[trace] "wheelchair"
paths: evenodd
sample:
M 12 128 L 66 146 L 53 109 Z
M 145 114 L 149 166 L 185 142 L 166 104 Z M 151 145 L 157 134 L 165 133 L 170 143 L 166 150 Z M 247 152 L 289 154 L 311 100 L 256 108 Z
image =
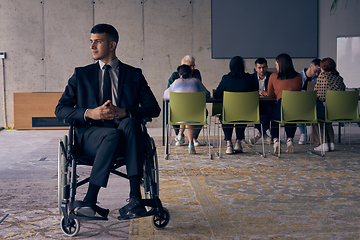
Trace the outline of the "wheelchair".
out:
M 89 217 L 76 215 L 75 209 L 81 205 L 81 201 L 76 201 L 75 198 L 77 188 L 89 182 L 89 177 L 79 181 L 79 177 L 76 173 L 76 167 L 79 165 L 92 166 L 94 157 L 90 157 L 79 154 L 74 139 L 74 128 L 75 121 L 69 119 L 64 121 L 69 125 L 69 134 L 59 141 L 58 158 L 58 200 L 59 214 L 62 215 L 60 225 L 63 232 L 68 236 L 74 236 L 78 234 L 80 229 L 80 220 L 108 220 L 108 216 L 109 210 L 96 206 L 96 211 L 101 216 Z M 162 229 L 166 227 L 170 220 L 170 214 L 168 210 L 162 206 L 159 196 L 159 176 L 157 154 L 154 139 L 147 134 L 146 123 L 151 121 L 151 119 L 143 119 L 142 124 L 142 130 L 144 138 L 145 147 L 145 151 L 143 171 L 143 177 L 141 183 L 144 198 L 141 200 L 141 204 L 149 209 L 146 217 L 152 215 L 152 224 L 157 229 Z M 124 178 L 128 178 L 126 174 L 116 170 L 121 166 L 125 165 L 125 161 L 124 157 L 119 157 L 115 162 L 111 169 L 111 173 Z M 120 213 L 126 211 L 129 206 L 127 205 L 120 209 Z M 128 220 L 120 216 L 117 218 L 120 220 Z

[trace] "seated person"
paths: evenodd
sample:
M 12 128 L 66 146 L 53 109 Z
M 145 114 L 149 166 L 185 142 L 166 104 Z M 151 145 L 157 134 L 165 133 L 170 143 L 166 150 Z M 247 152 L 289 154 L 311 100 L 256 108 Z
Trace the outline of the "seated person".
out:
M 191 77 L 191 70 L 190 66 L 186 65 L 182 65 L 177 68 L 180 78 L 176 79 L 164 93 L 164 99 L 169 99 L 170 92 L 199 92 L 206 91 L 206 99 L 210 98 L 210 93 L 200 81 L 196 78 Z M 180 129 L 176 138 L 174 139 L 178 142 L 181 142 L 184 135 L 184 131 L 186 128 L 187 135 L 189 139 L 189 144 L 188 149 L 190 154 L 196 154 L 194 143 L 195 125 L 180 125 Z
M 201 75 L 199 70 L 195 68 L 195 60 L 192 56 L 188 55 L 187 55 L 183 57 L 181 61 L 181 65 L 186 65 L 190 66 L 191 70 L 191 76 L 200 80 L 200 83 L 202 80 Z M 202 128 L 202 126 L 195 125 L 194 141 L 194 145 L 195 147 L 200 145 L 201 144 L 197 141 L 199 135 Z M 167 88 L 171 87 L 170 86 L 175 80 L 180 78 L 179 73 L 180 72 L 176 71 L 174 72 L 173 72 L 170 78 L 169 77 Z M 181 141 L 176 141 L 176 146 L 179 146 L 184 144 L 184 136 L 182 136 Z M 174 130 L 177 136 L 179 133 L 179 126 L 174 126 Z
M 275 62 L 278 73 L 273 73 L 270 77 L 268 87 L 268 93 L 269 97 L 276 97 L 277 103 L 273 106 L 269 106 L 268 111 L 268 117 L 273 120 L 280 120 L 281 116 L 281 106 L 282 94 L 283 90 L 292 91 L 301 91 L 302 85 L 302 79 L 300 74 L 295 71 L 291 57 L 288 54 L 284 53 L 277 56 Z M 296 130 L 296 124 L 285 124 L 285 130 L 287 138 L 287 153 L 294 153 L 293 142 L 293 138 L 295 134 Z M 279 134 L 279 127 L 277 122 L 271 127 L 271 136 L 273 139 L 274 154 L 278 153 L 280 149 Z
M 55 109 L 55 115 L 60 119 L 75 119 L 75 140 L 86 155 L 95 157 L 90 175 L 89 186 L 81 207 L 74 210 L 77 215 L 91 217 L 95 216 L 95 212 L 98 193 L 101 187 L 106 187 L 112 165 L 118 156 L 125 156 L 127 173 L 130 184 L 130 197 L 129 202 L 134 206 L 127 214 L 127 218 L 140 217 L 147 214 L 145 207 L 140 204 L 141 195 L 140 186 L 143 170 L 144 148 L 141 125 L 142 117 L 158 117 L 161 110 L 140 69 L 122 63 L 116 56 L 115 52 L 119 37 L 117 30 L 113 26 L 106 24 L 98 24 L 91 29 L 90 46 L 94 60 L 99 60 L 95 63 L 82 67 L 75 68 L 75 72 L 69 80 L 64 92 Z
M 325 115 L 325 106 L 326 94 L 327 90 L 345 91 L 346 87 L 343 81 L 343 79 L 339 74 L 339 73 L 336 69 L 336 64 L 334 60 L 330 58 L 323 58 L 320 62 L 321 73 L 318 75 L 314 90 L 317 91 L 317 110 L 318 118 L 324 119 Z M 315 144 L 321 144 L 313 149 L 316 151 L 321 151 L 323 147 L 325 151 L 335 150 L 334 139 L 334 132 L 331 123 L 325 123 L 325 139 L 322 139 L 322 144 L 320 141 L 319 130 L 317 124 L 313 124 L 312 134 L 312 138 Z M 323 136 L 323 128 L 321 124 L 321 136 Z
M 256 83 L 251 75 L 245 72 L 245 67 L 243 58 L 236 56 L 231 59 L 229 66 L 231 71 L 228 74 L 224 75 L 213 95 L 215 99 L 223 99 L 223 91 L 234 92 L 245 92 L 258 91 L 258 87 Z M 234 125 L 228 124 L 222 124 L 223 130 L 225 136 L 225 140 L 227 144 L 226 149 L 226 154 L 233 154 L 234 152 L 241 153 L 242 151 L 241 141 L 245 138 L 244 132 L 247 125 L 245 124 L 238 124 Z M 231 140 L 234 126 L 235 127 L 236 135 L 235 147 L 234 148 Z
M 320 73 L 320 59 L 315 59 L 310 63 L 309 68 L 305 68 L 300 72 L 299 72 L 302 77 L 303 85 L 302 90 L 304 91 L 308 90 L 307 89 L 308 82 L 314 81 L 316 82 L 318 74 Z M 300 138 L 298 142 L 298 144 L 302 145 L 305 144 L 306 140 L 306 133 L 305 124 L 298 124 L 298 127 L 300 131 Z
M 252 75 L 252 76 L 257 84 L 258 85 L 259 95 L 264 97 L 268 96 L 267 90 L 268 86 L 268 82 L 271 74 L 268 70 L 267 60 L 264 58 L 258 58 L 255 62 L 255 71 Z M 260 109 L 261 122 L 263 123 L 263 130 L 264 140 L 270 144 L 271 138 L 267 133 L 266 131 L 269 129 L 270 123 L 267 117 L 266 116 L 266 110 L 269 104 L 270 103 L 266 103 L 262 102 L 259 107 Z M 262 136 L 260 132 L 262 127 L 258 124 L 256 124 L 255 127 L 258 131 L 257 135 L 255 135 L 255 137 L 250 139 L 250 144 L 255 144 L 261 137 Z

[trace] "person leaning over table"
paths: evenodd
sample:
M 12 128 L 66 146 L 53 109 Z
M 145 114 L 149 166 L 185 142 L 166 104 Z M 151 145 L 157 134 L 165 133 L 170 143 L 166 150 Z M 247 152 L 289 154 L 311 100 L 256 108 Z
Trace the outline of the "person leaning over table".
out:
M 170 92 L 199 92 L 206 91 L 206 99 L 210 98 L 210 93 L 205 87 L 198 79 L 191 76 L 191 68 L 187 65 L 182 65 L 177 68 L 179 73 L 180 77 L 171 84 L 164 92 L 164 99 L 169 99 Z M 175 139 L 177 142 L 181 142 L 184 135 L 185 128 L 189 140 L 189 144 L 188 149 L 190 154 L 196 154 L 194 143 L 195 125 L 180 125 L 180 129 Z
M 320 59 L 313 59 L 310 64 L 308 68 L 304 68 L 303 70 L 299 72 L 302 77 L 303 83 L 302 91 L 306 91 L 307 89 L 308 82 L 314 81 L 315 83 L 320 72 Z M 304 145 L 306 142 L 306 128 L 305 124 L 298 124 L 298 127 L 300 131 L 300 138 L 298 142 L 299 145 Z
M 223 99 L 223 91 L 234 92 L 247 92 L 258 91 L 258 87 L 256 83 L 251 75 L 245 72 L 244 59 L 240 56 L 236 56 L 231 59 L 229 66 L 231 71 L 228 74 L 224 75 L 213 95 L 215 99 Z M 234 125 L 230 124 L 222 124 L 223 130 L 227 144 L 226 149 L 226 154 L 232 154 L 235 152 L 241 153 L 242 151 L 241 140 L 243 140 L 245 136 L 244 133 L 246 126 L 246 124 L 238 124 Z M 235 127 L 236 137 L 235 146 L 234 148 L 231 139 L 234 126 Z
M 343 79 L 339 74 L 339 73 L 336 69 L 336 64 L 334 60 L 330 58 L 323 58 L 320 62 L 321 73 L 318 75 L 314 90 L 317 91 L 317 110 L 318 118 L 324 119 L 325 113 L 325 106 L 326 94 L 327 90 L 345 91 L 346 87 L 343 81 Z M 323 146 L 325 151 L 335 150 L 334 139 L 334 132 L 331 123 L 325 123 L 325 142 L 323 139 L 323 143 L 320 142 L 319 131 L 317 124 L 313 124 L 312 137 L 314 144 L 321 144 L 313 149 L 316 151 L 321 151 Z M 323 125 L 321 125 L 321 132 L 323 132 Z
M 201 82 L 202 80 L 200 72 L 198 69 L 195 69 L 195 58 L 189 55 L 187 55 L 183 57 L 181 61 L 181 65 L 186 65 L 190 66 L 191 70 L 191 75 L 193 78 L 197 78 Z M 194 141 L 194 145 L 195 147 L 200 145 L 200 144 L 197 139 L 199 135 L 202 128 L 202 126 L 200 125 L 195 125 Z M 169 77 L 167 88 L 171 87 L 170 86 L 175 80 L 180 78 L 179 73 L 180 72 L 176 71 L 174 72 L 173 72 L 170 78 Z M 184 144 L 184 136 L 182 136 L 181 141 L 176 141 L 176 146 L 179 146 Z M 175 124 L 174 129 L 174 130 L 177 136 L 179 132 L 179 126 Z
M 277 56 L 275 60 L 276 68 L 278 73 L 273 73 L 270 77 L 268 87 L 268 97 L 276 97 L 277 101 L 275 105 L 269 106 L 268 111 L 268 117 L 272 120 L 280 120 L 281 116 L 281 106 L 282 92 L 283 90 L 292 91 L 301 91 L 302 85 L 302 79 L 300 74 L 295 71 L 291 57 L 288 54 L 284 53 Z M 293 138 L 295 134 L 296 130 L 296 124 L 285 124 L 285 130 L 287 137 L 287 152 L 292 153 L 294 152 L 293 145 Z M 279 136 L 279 128 L 278 124 L 271 122 L 271 135 L 273 139 L 274 146 L 274 154 L 278 153 L 280 147 Z

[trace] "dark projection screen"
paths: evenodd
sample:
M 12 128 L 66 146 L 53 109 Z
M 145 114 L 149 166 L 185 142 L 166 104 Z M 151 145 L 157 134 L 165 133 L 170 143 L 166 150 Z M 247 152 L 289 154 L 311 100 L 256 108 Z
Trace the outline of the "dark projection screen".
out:
M 287 53 L 294 58 L 315 58 L 318 54 L 318 0 L 212 0 L 211 12 L 212 54 L 212 58 L 231 58 L 234 56 L 239 55 L 245 58 L 256 58 L 261 57 L 270 58 L 274 58 L 281 53 Z

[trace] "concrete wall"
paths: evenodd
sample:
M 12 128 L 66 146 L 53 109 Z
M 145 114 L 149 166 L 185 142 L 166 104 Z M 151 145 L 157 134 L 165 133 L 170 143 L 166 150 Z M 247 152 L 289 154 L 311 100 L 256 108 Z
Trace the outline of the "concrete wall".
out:
M 360 36 L 360 1 L 356 0 L 338 0 L 339 2 L 337 7 L 333 14 L 329 14 L 332 1 L 326 0 L 320 0 L 319 3 L 319 58 L 331 57 L 336 61 L 337 54 L 336 51 L 337 37 L 350 36 Z
M 89 31 L 94 24 L 105 22 L 114 25 L 120 33 L 120 41 L 117 51 L 118 57 L 124 62 L 143 69 L 144 74 L 157 98 L 160 105 L 162 105 L 162 95 L 171 74 L 180 63 L 181 58 L 187 54 L 192 54 L 196 59 L 197 68 L 201 71 L 204 84 L 209 90 L 216 88 L 222 76 L 228 72 L 229 59 L 211 59 L 211 0 L 145 0 L 141 1 L 125 0 L 29 0 L 0 0 L 0 51 L 6 52 L 7 57 L 0 66 L 0 126 L 5 126 L 4 110 L 6 110 L 6 116 L 7 126 L 14 126 L 13 101 L 13 92 L 62 92 L 75 67 L 85 65 L 93 62 L 89 46 Z M 330 15 L 331 0 L 319 0 L 319 58 L 330 56 L 336 60 L 336 37 L 340 35 L 360 35 L 360 4 L 355 0 L 341 0 L 334 15 Z M 294 59 L 295 68 L 299 71 L 304 67 L 308 66 L 310 59 Z M 246 59 L 247 70 L 252 72 L 254 59 Z M 161 127 L 161 117 L 153 121 L 150 126 Z M 269 67 L 274 67 L 274 60 L 269 58 Z

